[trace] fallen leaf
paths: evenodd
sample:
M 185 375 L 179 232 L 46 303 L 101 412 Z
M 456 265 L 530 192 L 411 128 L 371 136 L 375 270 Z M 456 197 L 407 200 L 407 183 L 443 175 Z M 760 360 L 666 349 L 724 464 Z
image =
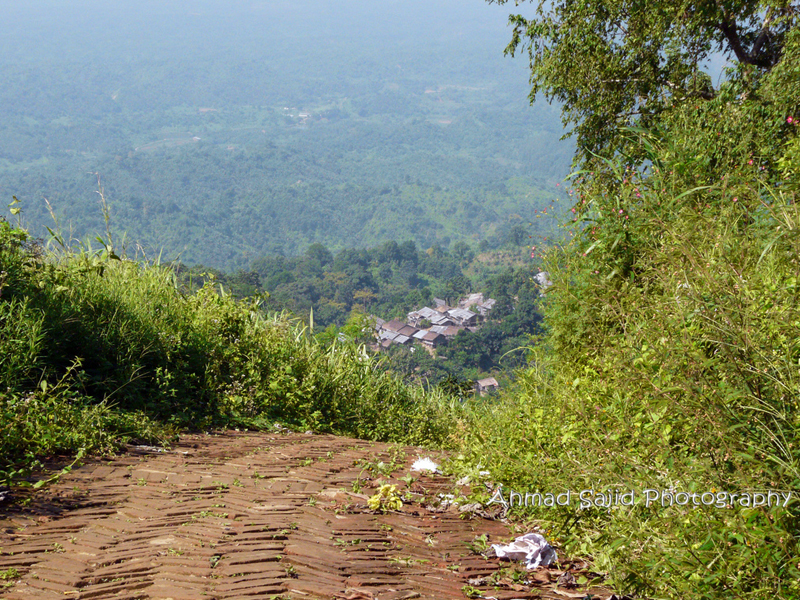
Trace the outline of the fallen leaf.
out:
M 532 577 L 535 582 L 541 584 L 549 584 L 552 580 L 550 572 L 547 570 L 538 570 L 532 573 Z
M 337 598 L 341 598 L 345 600 L 374 600 L 375 596 L 371 591 L 361 588 L 349 588 L 345 590 L 344 594 L 336 594 L 335 597 Z
M 557 586 L 561 587 L 572 588 L 578 587 L 574 576 L 566 571 L 560 575 L 557 580 Z

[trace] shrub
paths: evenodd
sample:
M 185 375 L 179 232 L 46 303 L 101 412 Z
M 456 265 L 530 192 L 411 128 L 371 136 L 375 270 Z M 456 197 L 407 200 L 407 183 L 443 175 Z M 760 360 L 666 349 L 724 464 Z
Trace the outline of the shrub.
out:
M 116 255 L 108 244 L 101 251 L 65 249 L 47 254 L 28 242 L 27 233 L 0 221 L 0 256 L 3 260 L 0 289 L 0 386 L 5 430 L 0 452 L 0 481 L 28 471 L 41 456 L 59 452 L 108 451 L 128 439 L 165 439 L 177 428 L 205 429 L 222 426 L 264 427 L 278 420 L 300 427 L 379 440 L 443 444 L 448 438 L 450 397 L 410 387 L 381 369 L 380 362 L 355 343 L 320 344 L 303 324 L 284 313 L 267 315 L 261 309 L 261 298 L 238 301 L 211 281 L 193 295 L 179 292 L 170 266 L 135 262 Z
M 590 555 L 620 588 L 658 598 L 795 598 L 800 596 L 798 553 L 800 470 L 800 301 L 800 222 L 793 162 L 797 134 L 788 127 L 785 110 L 796 106 L 797 60 L 789 58 L 764 81 L 761 101 L 718 99 L 697 113 L 693 108 L 673 114 L 675 127 L 655 136 L 642 131 L 638 142 L 652 160 L 646 172 L 626 168 L 622 160 L 597 163 L 579 178 L 570 241 L 549 254 L 546 267 L 554 284 L 545 294 L 545 342 L 534 350 L 531 368 L 519 377 L 519 386 L 494 404 L 473 411 L 464 434 L 464 466 L 479 463 L 510 489 L 559 493 L 567 490 L 634 491 L 639 501 L 632 507 L 553 507 L 532 512 L 553 528 L 552 537 L 569 551 Z M 795 502 L 784 507 L 643 506 L 644 489 L 736 493 L 771 490 L 794 494 Z M 786 55 L 798 57 L 798 36 L 793 34 Z M 787 89 L 775 85 L 774 78 L 795 83 Z M 732 143 L 716 141 L 718 131 Z

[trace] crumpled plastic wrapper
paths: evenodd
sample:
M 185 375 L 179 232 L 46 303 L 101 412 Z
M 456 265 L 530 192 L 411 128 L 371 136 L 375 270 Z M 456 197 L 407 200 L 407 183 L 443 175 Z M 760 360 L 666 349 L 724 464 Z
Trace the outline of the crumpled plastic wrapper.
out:
M 546 540 L 542 535 L 535 533 L 529 533 L 515 539 L 512 543 L 505 545 L 497 544 L 493 544 L 492 547 L 498 558 L 505 558 L 512 560 L 524 561 L 527 569 L 533 569 L 543 566 L 549 566 L 557 561 L 557 555 L 555 550 Z

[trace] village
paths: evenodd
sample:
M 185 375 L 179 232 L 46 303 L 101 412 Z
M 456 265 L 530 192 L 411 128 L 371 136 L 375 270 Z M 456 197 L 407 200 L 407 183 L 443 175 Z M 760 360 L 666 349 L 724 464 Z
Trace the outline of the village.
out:
M 445 300 L 440 298 L 433 298 L 435 308 L 425 307 L 408 313 L 405 322 L 398 319 L 387 321 L 375 316 L 376 349 L 386 349 L 393 345 L 409 346 L 411 352 L 415 352 L 414 342 L 418 343 L 428 352 L 435 356 L 435 349 L 446 344 L 461 331 L 477 331 L 496 303 L 496 299 L 486 298 L 481 292 L 471 294 L 458 301 L 456 308 L 449 306 Z M 499 385 L 494 376 L 475 381 L 475 388 L 478 393 L 483 394 L 498 389 Z

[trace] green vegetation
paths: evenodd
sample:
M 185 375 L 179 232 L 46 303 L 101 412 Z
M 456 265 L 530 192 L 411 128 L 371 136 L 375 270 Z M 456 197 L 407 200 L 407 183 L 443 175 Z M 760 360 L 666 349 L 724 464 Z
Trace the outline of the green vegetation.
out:
M 735 1 L 723 3 L 683 3 L 659 2 L 648 5 L 629 0 L 558 0 L 550 4 L 539 2 L 537 14 L 532 19 L 520 14 L 509 17 L 514 31 L 505 53 L 526 52 L 530 60 L 532 90 L 529 97 L 532 103 L 540 92 L 561 103 L 563 124 L 574 126 L 580 160 L 599 153 L 611 158 L 617 152 L 638 153 L 637 159 L 643 158 L 642 149 L 631 143 L 624 129 L 633 125 L 652 128 L 676 106 L 705 103 L 717 94 L 707 65 L 721 51 L 736 63 L 726 75 L 747 90 L 753 90 L 760 76 L 780 62 L 787 35 L 797 24 L 797 5 L 787 0 Z M 487 0 L 494 4 L 506 4 L 509 0 Z
M 592 556 L 598 571 L 607 571 L 618 589 L 656 598 L 799 598 L 800 464 L 800 348 L 798 163 L 800 33 L 794 20 L 774 21 L 790 32 L 773 38 L 782 59 L 769 69 L 746 63 L 707 98 L 678 94 L 649 129 L 616 129 L 632 152 L 604 159 L 585 153 L 586 169 L 576 175 L 571 241 L 548 252 L 544 261 L 554 283 L 545 296 L 545 337 L 534 349 L 531 366 L 496 403 L 476 408 L 464 431 L 464 468 L 482 465 L 509 490 L 550 492 L 636 492 L 636 505 L 580 508 L 576 497 L 569 507 L 527 509 L 568 553 Z M 645 489 L 691 493 L 776 491 L 794 495 L 788 507 L 746 506 L 736 500 L 725 507 L 697 505 L 692 501 L 646 507 L 642 497 Z M 762 6 L 768 17 L 787 13 Z M 563 6 L 585 8 L 596 3 L 571 3 Z M 579 40 L 559 38 L 559 46 Z
M 635 493 L 634 506 L 605 505 L 514 508 L 512 513 L 536 519 L 563 553 L 588 556 L 618 590 L 654 598 L 793 599 L 800 597 L 800 375 L 800 212 L 798 205 L 800 162 L 800 36 L 795 5 L 788 3 L 729 3 L 723 7 L 613 2 L 541 3 L 539 20 L 516 17 L 511 50 L 530 44 L 534 87 L 565 102 L 565 119 L 578 125 L 579 165 L 565 241 L 546 250 L 542 262 L 554 284 L 544 294 L 544 330 L 534 346 L 527 336 L 538 331 L 535 294 L 524 268 L 498 275 L 489 291 L 504 306 L 476 338 L 457 338 L 438 373 L 421 358 L 405 366 L 396 356 L 388 364 L 398 372 L 441 377 L 438 387 L 407 386 L 355 342 L 339 342 L 339 332 L 358 339 L 365 313 L 381 307 L 402 313 L 444 286 L 464 286 L 482 267 L 467 245 L 420 253 L 414 242 L 333 253 L 322 245 L 311 245 L 301 258 L 264 258 L 231 278 L 241 295 L 272 291 L 271 301 L 309 312 L 309 327 L 281 313 L 265 314 L 259 295 L 237 302 L 206 275 L 127 260 L 114 254 L 109 238 L 102 249 L 46 253 L 21 229 L 2 222 L 0 234 L 0 357 L 2 480 L 18 477 L 42 455 L 59 451 L 104 451 L 125 438 L 152 438 L 185 426 L 268 426 L 275 418 L 304 427 L 370 438 L 453 446 L 460 452 L 452 467 L 472 474 L 485 469 L 509 490 L 550 492 Z M 506 348 L 491 337 L 504 328 L 520 330 L 529 362 L 513 384 L 495 397 L 458 402 L 464 378 L 496 362 Z M 713 44 L 721 44 L 739 62 L 716 89 L 700 67 Z M 770 491 L 793 495 L 787 506 L 756 506 L 719 495 Z M 673 493 L 672 501 L 645 506 L 647 489 Z M 311 310 L 328 328 L 311 335 Z M 690 500 L 690 494 L 714 493 L 713 504 Z M 389 182 L 385 196 L 408 193 Z M 360 192 L 347 188 L 358 214 Z
M 541 312 L 540 303 L 540 287 L 532 279 L 533 272 L 530 266 L 521 266 L 517 268 L 509 268 L 489 278 L 482 290 L 486 296 L 498 301 L 477 332 L 462 331 L 445 345 L 437 348 L 435 357 L 424 351 L 410 352 L 404 347 L 390 346 L 388 367 L 403 375 L 406 380 L 424 384 L 442 385 L 458 396 L 472 395 L 472 381 L 492 375 L 504 378 L 512 377 L 516 369 L 526 366 L 532 337 L 540 333 Z
M 0 91 L 0 197 L 18 196 L 25 206 L 26 228 L 40 238 L 52 224 L 45 197 L 71 238 L 82 239 L 104 229 L 97 210 L 96 173 L 100 173 L 114 216 L 114 226 L 141 245 L 148 256 L 247 271 L 254 260 L 266 255 L 300 256 L 314 242 L 332 249 L 377 246 L 389 240 L 412 240 L 424 248 L 460 241 L 502 246 L 515 226 L 533 221 L 534 211 L 548 205 L 568 167 L 572 146 L 556 144 L 562 130 L 555 107 L 530 112 L 525 105 L 523 66 L 486 50 L 505 36 L 502 15 L 487 21 L 485 8 L 451 0 L 432 4 L 418 0 L 397 7 L 351 0 L 335 8 L 326 1 L 215 4 L 202 0 L 193 8 L 148 0 L 138 7 L 85 0 L 79 9 L 48 0 L 28 9 L 0 7 L 0 62 L 5 84 Z
M 323 244 L 312 244 L 301 257 L 271 256 L 253 261 L 252 270 L 227 273 L 201 265 L 177 267 L 178 281 L 187 290 L 197 290 L 209 282 L 218 283 L 240 299 L 268 291 L 262 307 L 274 312 L 289 311 L 308 323 L 312 317 L 317 340 L 328 344 L 343 334 L 347 340 L 368 343 L 373 342 L 374 317 L 405 320 L 408 312 L 433 303 L 433 296 L 454 302 L 471 292 L 480 291 L 498 302 L 478 332 L 464 331 L 447 345 L 438 349 L 436 358 L 425 352 L 411 353 L 406 347 L 391 347 L 387 367 L 403 375 L 408 381 L 436 384 L 449 379 L 464 382 L 524 366 L 530 335 L 536 332 L 540 314 L 538 303 L 539 289 L 531 277 L 536 264 L 521 245 L 528 237 L 528 228 L 518 225 L 507 245 L 509 249 L 480 251 L 463 241 L 454 243 L 449 250 L 436 245 L 423 252 L 412 242 L 387 242 L 376 248 L 342 250 L 334 255 Z
M 410 387 L 378 368 L 377 362 L 356 344 L 321 344 L 303 324 L 282 313 L 269 315 L 260 310 L 258 297 L 238 302 L 211 282 L 189 296 L 180 292 L 172 268 L 120 258 L 107 241 L 101 249 L 45 251 L 21 229 L 0 220 L 0 482 L 18 478 L 37 466 L 41 457 L 59 453 L 106 452 L 129 440 L 164 440 L 180 428 L 200 429 L 225 426 L 269 427 L 275 419 L 299 427 L 369 438 L 417 443 L 445 440 L 450 424 L 443 418 L 450 400 L 445 394 Z

